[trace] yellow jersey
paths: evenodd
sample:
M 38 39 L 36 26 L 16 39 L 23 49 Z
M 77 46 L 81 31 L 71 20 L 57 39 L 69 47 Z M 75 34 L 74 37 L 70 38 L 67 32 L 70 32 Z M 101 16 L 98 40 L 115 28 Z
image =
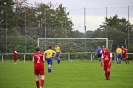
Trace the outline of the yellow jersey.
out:
M 117 54 L 122 54 L 122 49 L 121 48 L 117 48 L 116 51 Z
M 59 46 L 58 46 L 56 47 L 55 48 L 56 53 L 57 52 L 61 52 L 61 50 Z
M 44 53 L 46 57 L 47 58 L 51 58 L 57 53 L 53 50 L 51 49 L 49 49 L 44 52 Z

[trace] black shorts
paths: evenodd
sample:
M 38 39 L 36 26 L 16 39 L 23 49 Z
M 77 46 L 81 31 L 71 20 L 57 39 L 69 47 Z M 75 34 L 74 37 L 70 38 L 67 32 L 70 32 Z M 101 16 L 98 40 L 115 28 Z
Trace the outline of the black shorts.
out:
M 101 58 L 102 54 L 98 54 L 98 58 Z

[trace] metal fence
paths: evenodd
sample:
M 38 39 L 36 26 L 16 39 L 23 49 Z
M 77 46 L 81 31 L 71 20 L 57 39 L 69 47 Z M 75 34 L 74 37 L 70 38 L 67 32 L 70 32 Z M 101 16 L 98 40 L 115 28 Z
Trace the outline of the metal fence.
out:
M 26 26 L 22 28 L 17 28 L 15 27 L 11 29 L 12 28 L 5 28 L 7 29 L 0 28 L 0 49 L 0 53 L 11 53 L 13 48 L 20 50 L 17 52 L 24 53 L 32 53 L 33 51 L 33 49 L 31 49 L 37 45 L 37 38 L 41 38 L 39 37 L 46 38 L 67 38 L 65 37 L 71 38 L 73 34 L 73 32 L 63 31 L 63 32 L 60 30 L 65 30 L 67 27 L 67 25 L 66 25 L 62 27 L 63 28 L 59 30 L 61 31 L 57 31 L 55 30 L 59 28 L 58 27 L 54 27 L 54 29 L 51 27 L 26 27 Z M 89 30 L 93 31 L 97 29 L 104 21 L 106 17 L 108 18 L 113 16 L 116 14 L 117 14 L 119 18 L 126 18 L 132 25 L 133 23 L 133 6 L 128 6 L 124 7 L 110 7 L 94 8 L 90 8 L 72 9 L 66 8 L 66 12 L 69 12 L 69 16 L 68 17 L 70 18 L 74 25 L 73 28 L 73 30 L 77 30 L 84 34 Z M 26 24 L 26 18 L 25 20 L 25 26 Z M 128 42 L 129 40 L 131 38 L 128 38 Z M 7 22 L 9 21 L 7 18 Z M 75 37 L 78 38 L 78 36 Z M 84 37 L 86 36 L 81 36 Z M 65 36 L 66 35 L 68 36 Z

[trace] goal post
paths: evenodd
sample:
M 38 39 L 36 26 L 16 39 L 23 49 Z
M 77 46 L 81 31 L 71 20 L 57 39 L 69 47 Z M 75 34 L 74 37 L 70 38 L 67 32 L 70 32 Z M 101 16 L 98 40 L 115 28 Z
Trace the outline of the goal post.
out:
M 89 40 L 87 39 L 92 40 L 94 40 L 92 39 L 97 40 L 106 40 L 106 48 L 108 48 L 108 38 L 38 38 L 37 41 L 38 46 L 40 46 L 40 40 L 78 40 L 76 39 L 83 40 Z M 45 42 L 46 44 L 46 41 Z
M 88 58 L 92 60 L 93 56 L 95 55 L 96 51 L 98 45 L 102 46 L 103 45 L 108 48 L 109 47 L 108 38 L 38 38 L 37 43 L 38 47 L 39 45 L 42 50 L 43 51 L 44 51 L 49 47 L 47 46 L 52 46 L 54 48 L 55 45 L 59 45 L 61 48 L 62 53 L 67 53 L 71 55 L 69 56 L 70 58 L 69 60 L 73 58 Z M 66 58 L 68 58 L 67 56 Z

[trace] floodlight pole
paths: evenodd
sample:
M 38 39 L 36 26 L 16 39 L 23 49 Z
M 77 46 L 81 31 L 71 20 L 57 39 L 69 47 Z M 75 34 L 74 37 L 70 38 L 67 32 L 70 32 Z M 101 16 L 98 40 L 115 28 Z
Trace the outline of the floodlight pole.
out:
M 127 47 L 129 50 L 129 24 L 128 27 L 128 47 Z M 129 5 L 128 7 L 128 23 L 129 21 Z
M 108 25 L 106 23 L 106 38 L 108 38 Z M 107 6 L 106 8 L 106 20 L 107 18 Z
M 24 61 L 25 63 L 26 55 L 26 31 L 27 33 L 26 28 L 26 9 L 24 10 L 25 14 L 25 18 L 24 16 L 25 20 L 25 49 L 24 52 L 25 50 L 24 57 Z
M 129 48 L 129 25 L 128 27 L 128 50 Z
M 44 13 L 45 25 L 45 39 L 46 37 L 46 31 L 47 33 L 46 24 L 46 9 L 45 8 Z M 45 51 L 46 49 L 46 38 L 45 40 Z
M 67 38 L 67 34 L 66 21 L 66 7 L 64 8 L 65 16 L 65 21 L 64 19 L 65 23 L 64 27 L 65 29 L 65 38 Z M 65 40 L 65 42 L 65 53 L 66 51 L 66 46 L 67 44 Z M 64 16 L 63 15 L 63 17 L 64 17 Z
M 6 54 L 7 52 L 7 16 L 8 18 L 7 14 L 7 10 L 5 10 L 6 12 Z
M 86 28 L 86 8 L 84 8 L 84 25 L 85 35 L 85 39 L 87 37 Z M 86 51 L 86 47 L 87 49 L 86 44 L 86 39 L 85 42 L 85 53 Z
M 26 9 L 25 12 L 25 54 L 26 52 L 26 31 L 27 33 L 26 28 Z

